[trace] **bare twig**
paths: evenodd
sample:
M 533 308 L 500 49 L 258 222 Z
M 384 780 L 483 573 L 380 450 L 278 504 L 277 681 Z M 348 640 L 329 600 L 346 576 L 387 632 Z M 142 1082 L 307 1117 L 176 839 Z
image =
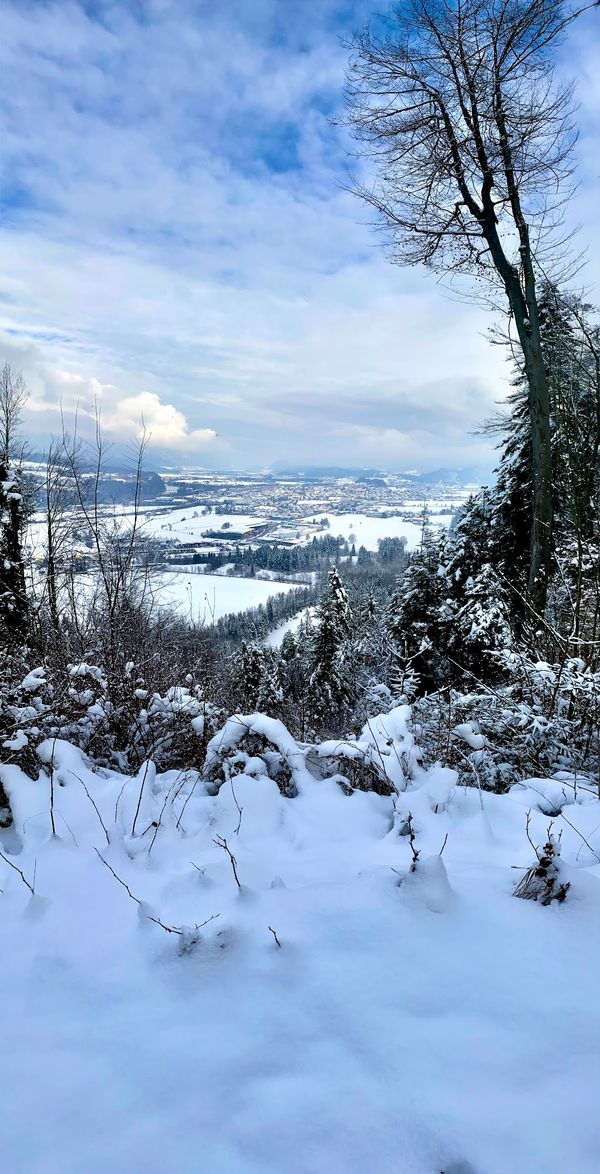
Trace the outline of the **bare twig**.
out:
M 132 825 L 131 832 L 132 837 L 135 833 L 135 829 L 138 816 L 140 811 L 143 793 L 145 784 L 150 766 L 151 764 L 149 759 L 145 765 L 144 771 L 139 792 L 137 805 Z
M 106 838 L 107 844 L 110 844 L 110 840 L 108 832 L 99 810 L 83 779 L 72 771 L 70 773 L 81 783 L 87 796 L 95 811 L 99 821 L 103 829 Z
M 282 948 L 278 937 L 274 929 L 270 926 L 268 926 L 269 931 L 272 933 L 278 948 Z
M 17 867 L 4 853 L 0 851 L 0 857 L 15 871 L 19 874 L 23 882 L 33 895 L 35 895 L 35 890 L 32 884 L 26 878 L 22 870 Z
M 159 816 L 158 821 L 153 821 L 154 833 L 148 848 L 148 855 L 150 854 L 162 825 L 162 819 L 169 801 L 176 787 L 178 787 L 173 799 L 173 803 L 185 784 L 187 777 L 187 772 L 182 772 L 183 778 L 180 783 L 178 774 L 174 782 L 165 795 L 164 801 Z
M 124 791 L 127 784 L 130 780 L 126 777 L 120 790 L 115 803 L 114 820 L 115 824 L 117 823 L 118 813 L 119 804 Z
M 593 848 L 589 842 L 577 827 L 570 822 L 561 810 L 560 814 L 561 818 L 572 828 L 592 853 L 596 859 L 600 864 L 600 856 Z
M 239 817 L 237 826 L 234 830 L 234 834 L 239 835 L 241 824 L 243 809 L 239 804 L 237 799 L 233 785 L 233 781 L 230 777 L 230 784 L 232 793 L 236 807 L 238 811 Z
M 526 816 L 526 832 L 527 838 L 536 856 L 538 856 L 538 850 L 533 841 L 530 834 L 531 810 L 528 810 Z
M 409 830 L 409 842 L 412 855 L 411 872 L 415 872 L 420 853 L 415 846 L 416 836 L 412 820 L 412 815 L 409 811 L 406 820 Z
M 118 875 L 112 867 L 95 847 L 96 853 L 101 861 L 111 873 L 116 881 L 124 888 L 128 895 L 137 905 L 141 907 L 145 903 L 134 894 L 127 884 Z M 159 926 L 167 933 L 185 937 L 186 932 L 185 928 L 170 926 L 166 924 L 158 917 L 150 914 L 146 914 L 147 918 Z M 213 920 L 221 915 L 217 913 L 212 915 L 204 921 L 193 926 L 194 931 L 199 930 Z
M 181 821 L 188 803 L 190 799 L 191 799 L 200 780 L 200 776 L 197 775 L 196 779 L 189 793 L 186 797 L 176 823 L 176 828 L 179 829 L 181 824 Z
M 232 868 L 235 881 L 239 890 L 242 887 L 239 878 L 237 871 L 237 862 L 229 847 L 225 838 L 218 835 L 213 841 L 215 845 L 223 849 L 229 857 Z

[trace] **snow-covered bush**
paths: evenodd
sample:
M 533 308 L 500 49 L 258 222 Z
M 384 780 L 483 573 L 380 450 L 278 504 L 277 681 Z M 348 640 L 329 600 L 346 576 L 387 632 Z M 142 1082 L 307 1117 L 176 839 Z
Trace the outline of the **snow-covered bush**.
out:
M 514 890 L 514 895 L 521 899 L 537 901 L 545 907 L 555 901 L 560 904 L 565 900 L 571 883 L 562 879 L 560 869 L 560 837 L 553 836 L 549 827 L 546 843 L 541 847 L 537 848 L 533 845 L 536 857 L 536 863 L 528 868 Z M 526 827 L 529 835 L 529 815 Z
M 223 783 L 239 772 L 240 765 L 247 771 L 249 762 L 255 771 L 263 772 L 259 765 L 262 761 L 265 774 L 277 784 L 281 794 L 287 797 L 295 797 L 301 789 L 304 782 L 311 777 L 306 765 L 306 755 L 309 747 L 296 741 L 281 721 L 262 714 L 232 715 L 208 743 L 202 774 L 212 786 L 213 792 L 217 793 Z
M 189 677 L 183 685 L 169 688 L 163 693 L 149 691 L 130 663 L 125 666 L 123 683 L 117 701 L 113 700 L 107 678 L 100 666 L 86 662 L 59 667 L 28 666 L 21 657 L 7 657 L 0 689 L 0 763 L 16 763 L 29 775 L 38 771 L 37 746 L 50 739 L 62 739 L 83 750 L 95 764 L 132 772 L 150 758 L 160 769 L 198 767 L 204 757 L 207 744 L 224 716 L 222 710 L 205 698 L 202 688 Z M 6 822 L 10 818 L 5 797 L 0 793 L 1 818 Z
M 428 763 L 439 760 L 456 767 L 463 782 L 503 792 L 522 777 L 551 775 L 563 770 L 597 780 L 600 761 L 600 671 L 594 671 L 580 658 L 566 658 L 560 663 L 548 664 L 511 651 L 502 654 L 503 668 L 509 683 L 496 688 L 465 693 L 452 688 L 419 700 L 414 705 L 413 718 L 419 742 Z

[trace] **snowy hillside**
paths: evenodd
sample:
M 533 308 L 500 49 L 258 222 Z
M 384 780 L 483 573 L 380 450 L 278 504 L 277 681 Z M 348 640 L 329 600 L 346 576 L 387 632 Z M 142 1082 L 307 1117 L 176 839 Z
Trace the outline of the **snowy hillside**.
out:
M 404 705 L 369 723 L 360 739 L 308 748 L 294 741 L 281 723 L 255 715 L 231 719 L 209 743 L 202 772 L 157 774 L 149 763 L 134 778 L 91 767 L 82 752 L 57 740 L 38 748 L 47 769 L 31 780 L 14 764 L 0 767 L 14 815 L 14 826 L 0 831 L 3 942 L 1 1050 L 4 1060 L 2 1167 L 13 1174 L 80 1174 L 85 1171 L 211 1174 L 481 1174 L 596 1174 L 600 1149 L 597 983 L 600 961 L 600 804 L 593 789 L 568 780 L 532 780 L 501 796 L 458 786 L 456 773 L 440 766 L 423 771 L 410 731 L 410 710 Z M 567 887 L 565 901 L 518 900 L 512 893 L 547 839 L 562 837 L 554 891 Z M 361 770 L 383 794 L 355 789 Z

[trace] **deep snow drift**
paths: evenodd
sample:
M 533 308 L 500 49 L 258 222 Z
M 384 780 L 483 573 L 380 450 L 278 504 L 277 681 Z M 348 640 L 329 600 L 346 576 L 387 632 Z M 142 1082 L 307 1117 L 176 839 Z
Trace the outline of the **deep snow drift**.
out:
M 419 770 L 403 707 L 371 723 L 358 747 L 399 786 L 396 796 L 345 790 L 334 778 L 316 778 L 318 761 L 334 761 L 335 743 L 307 757 L 280 724 L 259 718 L 243 719 L 272 740 L 267 755 L 246 754 L 235 718 L 212 743 L 203 775 L 156 774 L 148 763 L 135 779 L 89 767 L 81 753 L 65 743 L 45 743 L 40 752 L 55 770 L 30 781 L 14 766 L 0 768 L 14 813 L 14 827 L 0 832 L 0 904 L 3 938 L 0 1047 L 3 1059 L 1 1166 L 12 1174 L 79 1174 L 99 1171 L 201 1174 L 440 1174 L 597 1174 L 600 1149 L 600 1039 L 598 1004 L 600 885 L 600 803 L 590 786 L 534 779 L 502 797 L 459 787 L 450 769 Z M 525 831 L 528 810 L 532 842 L 542 844 L 553 812 L 555 836 L 562 832 L 561 876 L 570 886 L 565 903 L 547 906 L 513 897 L 513 889 L 535 857 Z M 287 765 L 296 797 L 284 797 L 264 768 L 271 752 Z M 216 791 L 219 762 L 226 779 Z

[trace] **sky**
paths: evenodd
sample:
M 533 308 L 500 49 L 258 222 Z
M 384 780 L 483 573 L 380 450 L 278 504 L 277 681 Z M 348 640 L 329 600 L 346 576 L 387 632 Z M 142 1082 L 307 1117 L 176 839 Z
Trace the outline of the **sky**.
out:
M 4 0 L 0 32 L 2 77 L 2 224 L 0 234 L 0 359 L 23 371 L 31 393 L 24 424 L 29 442 L 41 448 L 76 411 L 84 435 L 98 403 L 106 438 L 119 446 L 138 433 L 142 418 L 150 434 L 153 461 L 221 468 L 261 468 L 278 462 L 423 469 L 492 462 L 492 450 L 476 430 L 507 392 L 509 374 L 500 350 L 488 343 L 489 313 L 457 299 L 430 273 L 388 265 L 366 211 L 344 187 L 353 162 L 348 132 L 331 121 L 341 108 L 346 50 L 341 42 L 383 7 L 360 0 Z M 600 285 L 600 129 L 600 15 L 584 16 L 563 51 L 559 69 L 576 77 L 579 104 L 578 191 L 569 216 L 582 226 L 577 246 L 589 249 L 582 278 L 592 298 Z

